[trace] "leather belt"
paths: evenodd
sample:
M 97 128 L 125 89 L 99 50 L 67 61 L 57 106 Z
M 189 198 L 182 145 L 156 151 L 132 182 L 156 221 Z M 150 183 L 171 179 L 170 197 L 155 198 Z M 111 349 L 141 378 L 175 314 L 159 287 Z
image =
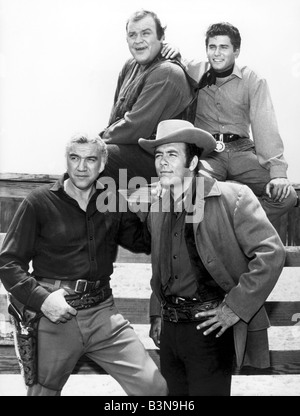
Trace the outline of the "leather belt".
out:
M 162 317 L 164 321 L 175 322 L 173 323 L 180 322 L 185 322 L 202 321 L 207 319 L 205 318 L 196 318 L 195 316 L 198 312 L 202 312 L 216 308 L 221 302 L 222 304 L 222 299 L 216 299 L 200 303 L 201 302 L 191 301 L 192 302 L 187 301 L 181 302 L 177 304 L 175 303 L 167 303 L 167 302 L 162 305 Z M 182 297 L 178 299 L 183 299 Z
M 52 286 L 56 289 L 61 288 L 75 292 L 77 294 L 81 294 L 91 292 L 99 288 L 101 283 L 101 281 L 100 280 L 96 281 L 90 281 L 82 279 L 76 280 L 61 280 L 45 278 L 41 278 L 37 277 L 37 281 L 43 285 L 49 286 L 48 285 Z
M 225 143 L 229 143 L 237 140 L 243 137 L 240 136 L 235 134 L 234 134 L 213 134 L 213 137 L 218 141 L 224 142 Z
M 93 291 L 82 295 L 78 294 L 70 295 L 66 295 L 65 298 L 68 304 L 77 310 L 85 309 L 90 308 L 99 304 L 103 302 L 109 298 L 112 294 L 112 290 L 108 284 L 102 288 L 99 288 Z

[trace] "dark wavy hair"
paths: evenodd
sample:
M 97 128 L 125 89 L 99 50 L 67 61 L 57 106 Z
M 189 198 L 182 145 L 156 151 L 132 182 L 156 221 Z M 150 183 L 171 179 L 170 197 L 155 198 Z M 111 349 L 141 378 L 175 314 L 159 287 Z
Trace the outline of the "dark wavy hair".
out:
M 203 150 L 204 149 L 200 148 L 194 144 L 188 143 L 187 142 L 185 148 L 186 148 L 185 152 L 186 158 L 186 162 L 185 167 L 188 168 L 194 156 L 197 156 L 199 160 L 200 162 L 200 160 Z M 198 164 L 194 170 L 195 175 L 196 174 L 199 168 L 199 163 Z
M 228 36 L 230 39 L 234 49 L 234 52 L 236 49 L 240 49 L 241 43 L 241 37 L 238 29 L 231 24 L 227 22 L 222 22 L 220 23 L 212 24 L 208 29 L 206 33 L 205 43 L 207 49 L 209 37 L 210 38 L 218 36 Z
M 156 25 L 156 28 L 157 36 L 159 40 L 163 37 L 165 33 L 166 27 L 163 27 L 161 22 L 157 15 L 154 12 L 142 9 L 138 11 L 137 11 L 131 15 L 127 21 L 126 26 L 126 32 L 128 27 L 129 22 L 133 21 L 136 22 L 142 19 L 147 16 L 151 16 L 154 20 Z

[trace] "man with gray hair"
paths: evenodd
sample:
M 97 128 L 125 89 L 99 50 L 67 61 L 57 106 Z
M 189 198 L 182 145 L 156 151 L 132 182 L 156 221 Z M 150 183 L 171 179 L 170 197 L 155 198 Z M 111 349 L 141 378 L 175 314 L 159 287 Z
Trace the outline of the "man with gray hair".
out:
M 12 308 L 18 308 L 23 318 L 36 314 L 40 315 L 37 333 L 37 378 L 31 377 L 27 395 L 53 396 L 59 395 L 80 357 L 84 354 L 99 365 L 117 380 L 128 395 L 166 395 L 166 384 L 157 367 L 146 351 L 129 323 L 118 311 L 114 304 L 110 282 L 118 244 L 134 252 L 150 252 L 150 240 L 146 224 L 141 222 L 137 216 L 129 210 L 102 212 L 98 203 L 105 190 L 96 181 L 105 167 L 107 156 L 106 144 L 98 136 L 90 139 L 85 136 L 77 136 L 68 143 L 66 150 L 67 172 L 56 183 L 39 187 L 26 197 L 19 208 L 7 232 L 0 255 L 0 277 L 11 298 Z M 32 261 L 32 273 L 28 272 Z

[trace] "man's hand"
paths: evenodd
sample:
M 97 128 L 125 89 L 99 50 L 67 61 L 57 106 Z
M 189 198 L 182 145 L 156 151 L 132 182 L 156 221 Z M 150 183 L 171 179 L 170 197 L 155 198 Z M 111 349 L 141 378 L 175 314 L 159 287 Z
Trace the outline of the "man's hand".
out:
M 151 326 L 149 334 L 150 337 L 150 339 L 151 337 L 155 344 L 159 349 L 160 345 L 161 326 L 161 317 L 157 316 L 153 316 L 152 318 L 151 316 Z
M 160 181 L 154 183 L 152 183 L 151 194 L 151 203 L 153 203 L 157 201 L 157 200 L 163 196 L 163 189 Z
M 286 178 L 273 178 L 266 186 L 266 194 L 276 202 L 281 202 L 284 200 L 283 199 L 287 198 L 291 191 L 291 185 L 288 179 Z
M 71 318 L 77 314 L 77 310 L 70 306 L 66 301 L 64 296 L 69 294 L 64 289 L 60 289 L 53 292 L 46 298 L 41 307 L 42 312 L 51 322 L 56 323 L 64 323 L 71 319 Z
M 159 180 L 158 182 L 153 182 L 151 185 L 151 202 L 152 204 L 158 200 L 159 198 L 163 198 L 165 194 L 170 188 L 167 183 L 162 184 Z
M 208 318 L 207 320 L 197 326 L 198 330 L 205 328 L 209 326 L 210 328 L 206 330 L 203 334 L 208 335 L 212 332 L 221 327 L 221 329 L 216 335 L 216 337 L 220 337 L 227 329 L 237 323 L 241 319 L 225 304 L 227 303 L 223 302 L 216 308 L 205 312 L 200 312 L 195 315 L 196 318 Z
M 161 52 L 162 56 L 166 59 L 175 59 L 180 60 L 181 58 L 181 56 L 179 48 L 174 45 L 167 43 L 164 42 L 163 45 Z

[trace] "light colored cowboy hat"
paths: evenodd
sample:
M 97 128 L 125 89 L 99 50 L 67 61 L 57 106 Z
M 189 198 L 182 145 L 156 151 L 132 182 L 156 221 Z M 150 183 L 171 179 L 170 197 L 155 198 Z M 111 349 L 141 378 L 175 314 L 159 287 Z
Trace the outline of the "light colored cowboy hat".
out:
M 187 121 L 183 120 L 172 119 L 163 121 L 158 124 L 156 138 L 152 140 L 141 138 L 138 141 L 139 145 L 147 152 L 154 155 L 156 146 L 157 147 L 164 144 L 177 142 L 181 142 L 194 144 L 198 147 L 203 149 L 202 157 L 204 157 L 216 149 L 216 141 L 211 134 L 201 129 L 194 127 L 193 124 Z

